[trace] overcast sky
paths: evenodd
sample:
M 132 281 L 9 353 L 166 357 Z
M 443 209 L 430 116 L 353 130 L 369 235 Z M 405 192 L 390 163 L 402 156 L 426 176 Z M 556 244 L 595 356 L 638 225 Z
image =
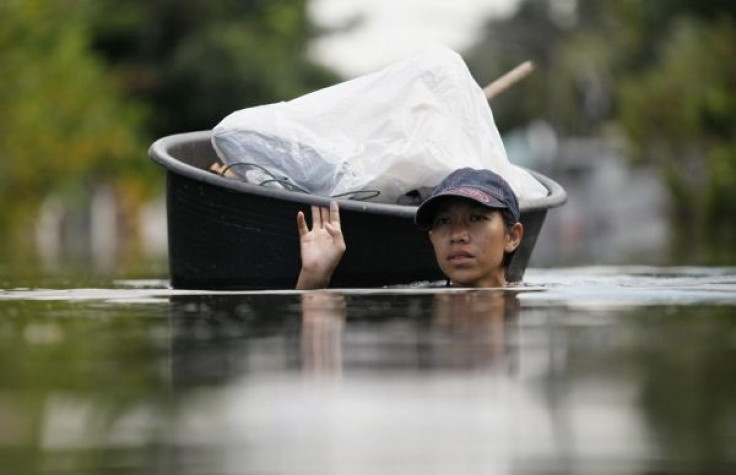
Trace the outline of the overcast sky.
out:
M 441 44 L 459 51 L 471 45 L 485 21 L 492 16 L 503 16 L 511 13 L 518 0 L 311 0 L 310 13 L 316 24 L 324 26 L 337 26 L 360 14 L 364 21 L 351 31 L 332 35 L 317 41 L 311 52 L 314 58 L 338 71 L 348 78 L 374 71 L 394 61 L 408 56 L 424 46 L 431 44 Z

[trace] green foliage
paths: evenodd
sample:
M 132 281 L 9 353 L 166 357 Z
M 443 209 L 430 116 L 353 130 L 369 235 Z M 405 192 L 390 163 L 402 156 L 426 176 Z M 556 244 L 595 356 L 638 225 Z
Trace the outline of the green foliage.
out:
M 552 96 L 547 74 L 553 75 L 557 64 L 556 52 L 563 33 L 562 29 L 551 20 L 542 2 L 536 1 L 522 2 L 516 15 L 506 19 L 488 22 L 483 35 L 475 45 L 463 54 L 470 69 L 477 81 L 482 85 L 489 83 L 520 63 L 532 59 L 537 66 L 537 72 L 493 100 L 493 112 L 499 128 L 503 131 L 525 124 L 533 117 L 547 117 L 548 103 Z
M 707 254 L 699 258 L 717 262 L 733 259 L 733 244 L 736 240 L 736 140 L 736 25 L 731 17 L 709 21 L 681 18 L 670 25 L 669 33 L 657 52 L 657 60 L 648 67 L 622 81 L 620 89 L 620 122 L 638 148 L 640 158 L 657 162 L 665 172 L 673 198 L 675 223 L 680 231 L 676 244 L 684 255 L 692 254 L 694 249 Z
M 77 190 L 92 180 L 117 179 L 124 170 L 129 169 L 142 146 L 137 129 L 141 121 L 141 110 L 134 104 L 125 100 L 107 79 L 104 65 L 90 54 L 88 33 L 83 13 L 74 8 L 74 3 L 49 0 L 7 0 L 0 8 L 0 108 L 3 112 L 3 125 L 0 129 L 0 157 L 4 171 L 0 176 L 0 199 L 3 203 L 3 211 L 0 215 L 0 233 L 5 234 L 11 225 L 17 225 L 24 216 L 30 216 L 43 196 L 56 191 Z
M 591 135 L 607 133 L 611 124 L 624 131 L 633 146 L 634 160 L 656 163 L 673 199 L 673 221 L 679 241 L 675 243 L 677 258 L 700 262 L 733 262 L 736 237 L 736 60 L 736 3 L 725 1 L 701 2 L 694 0 L 589 0 L 577 2 L 574 18 L 565 18 L 555 13 L 556 3 L 549 0 L 525 0 L 515 16 L 488 24 L 486 37 L 470 52 L 469 61 L 480 82 L 489 81 L 513 64 L 531 58 L 540 66 L 534 80 L 524 82 L 494 103 L 494 112 L 501 127 L 513 127 L 540 117 L 551 123 L 561 135 Z
M 0 263 L 20 248 L 32 252 L 29 239 L 38 206 L 48 195 L 61 195 L 67 204 L 87 206 L 92 188 L 102 183 L 113 184 L 128 234 L 135 234 L 135 215 L 143 200 L 158 189 L 162 172 L 146 158 L 146 149 L 154 138 L 172 133 L 211 128 L 228 113 L 243 107 L 289 99 L 337 81 L 337 75 L 305 59 L 306 46 L 315 33 L 308 19 L 305 0 L 193 0 L 184 2 L 169 0 L 0 0 L 0 108 L 3 112 L 3 125 L 0 129 L 0 155 L 3 171 L 0 175 Z
M 306 47 L 314 32 L 308 20 L 305 0 L 236 0 L 213 2 L 205 0 L 191 0 L 184 4 L 167 0 L 110 0 L 95 3 L 95 49 L 113 65 L 126 90 L 150 104 L 154 115 L 148 128 L 155 136 L 211 128 L 228 113 L 240 108 L 290 99 L 337 81 L 337 76 L 305 58 Z

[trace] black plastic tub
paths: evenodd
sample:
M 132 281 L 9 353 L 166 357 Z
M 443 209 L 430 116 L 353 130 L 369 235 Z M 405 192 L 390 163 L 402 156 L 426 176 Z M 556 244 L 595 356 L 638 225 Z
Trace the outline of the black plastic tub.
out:
M 166 184 L 170 275 L 172 287 L 182 289 L 273 289 L 294 288 L 300 267 L 298 231 L 296 225 L 296 214 L 301 209 L 309 216 L 310 204 L 328 206 L 331 199 L 303 193 L 271 189 L 221 176 L 208 170 L 212 163 L 219 160 L 211 144 L 211 131 L 201 131 L 168 136 L 157 140 L 148 151 L 151 158 L 166 169 Z M 341 223 L 348 249 L 332 279 L 332 287 L 376 287 L 442 279 L 427 234 L 413 224 L 416 207 L 338 199 L 341 211 Z M 520 202 L 521 218 L 525 231 L 523 240 L 507 271 L 507 279 L 514 282 L 522 279 L 548 210 L 563 205 L 567 195 L 560 185 L 539 173 L 531 172 L 550 192 L 545 198 Z

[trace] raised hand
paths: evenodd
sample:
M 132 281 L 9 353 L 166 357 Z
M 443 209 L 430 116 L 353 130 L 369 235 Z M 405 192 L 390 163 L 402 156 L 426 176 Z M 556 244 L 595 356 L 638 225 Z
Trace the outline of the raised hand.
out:
M 297 225 L 300 237 L 301 269 L 296 288 L 301 290 L 323 288 L 328 286 L 332 275 L 340 261 L 346 249 L 340 223 L 339 209 L 336 202 L 331 202 L 329 209 L 325 207 L 312 206 L 311 210 L 312 218 L 312 230 L 309 229 L 303 212 L 299 211 L 297 215 Z

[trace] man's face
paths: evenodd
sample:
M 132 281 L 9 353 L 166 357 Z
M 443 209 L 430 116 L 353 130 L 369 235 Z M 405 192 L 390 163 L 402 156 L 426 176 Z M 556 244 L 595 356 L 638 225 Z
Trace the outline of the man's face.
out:
M 512 252 L 520 243 L 522 232 L 521 224 L 517 223 L 508 232 L 500 211 L 485 207 L 463 198 L 446 198 L 437 208 L 429 235 L 439 267 L 454 285 L 473 287 L 501 287 L 505 285 L 503 262 L 504 252 Z

